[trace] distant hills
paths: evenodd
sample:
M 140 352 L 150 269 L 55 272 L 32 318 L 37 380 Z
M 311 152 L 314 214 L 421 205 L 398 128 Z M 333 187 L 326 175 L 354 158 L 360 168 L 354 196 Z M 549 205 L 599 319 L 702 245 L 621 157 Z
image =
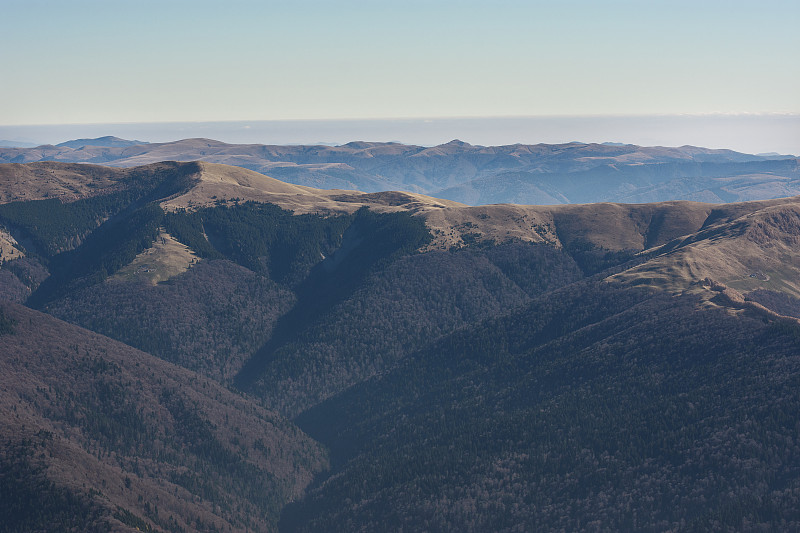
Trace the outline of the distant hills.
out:
M 24 163 L 38 161 L 76 162 L 129 167 L 168 160 L 183 161 L 199 160 L 243 167 L 293 184 L 325 189 L 352 189 L 368 192 L 395 190 L 415 192 L 472 205 L 497 203 L 540 204 L 585 203 L 604 201 L 634 203 L 674 200 L 688 200 L 718 203 L 775 198 L 800 194 L 800 172 L 797 158 L 772 154 L 754 155 L 686 146 L 673 148 L 636 146 L 613 143 L 591 144 L 476 146 L 456 140 L 432 148 L 394 143 L 354 142 L 339 146 L 318 145 L 314 146 L 236 145 L 207 139 L 187 139 L 173 142 L 148 144 L 109 137 L 71 141 L 59 145 L 28 148 L 0 148 L 0 163 Z
M 145 144 L 149 143 L 135 140 L 127 140 L 112 136 L 105 136 L 100 138 L 88 139 L 79 139 L 63 142 L 56 145 L 58 147 L 63 147 L 75 149 L 80 149 L 88 146 L 97 147 L 125 147 Z
M 253 170 L 205 161 L 162 161 L 128 167 L 45 161 L 0 165 L 0 512 L 8 530 L 221 531 L 288 531 L 797 530 L 800 524 L 800 196 L 729 203 L 682 201 L 540 205 L 501 204 L 473 206 L 416 192 L 321 189 L 276 179 Z M 435 181 L 464 172 L 533 160 L 576 177 L 595 168 L 597 157 L 623 169 L 650 166 L 646 158 L 665 160 L 672 178 L 679 166 L 754 171 L 749 165 L 796 165 L 796 160 L 760 159 L 732 152 L 580 144 L 490 149 L 455 142 L 431 148 L 358 142 L 341 147 L 251 147 L 273 157 L 344 158 L 395 170 L 397 178 Z M 57 148 L 65 153 L 127 153 L 130 159 L 157 157 L 173 145 L 138 145 L 126 147 Z M 194 140 L 181 142 L 216 158 L 231 145 Z
M 30 148 L 38 146 L 36 143 L 31 142 L 8 140 L 0 140 L 0 147 L 13 148 Z

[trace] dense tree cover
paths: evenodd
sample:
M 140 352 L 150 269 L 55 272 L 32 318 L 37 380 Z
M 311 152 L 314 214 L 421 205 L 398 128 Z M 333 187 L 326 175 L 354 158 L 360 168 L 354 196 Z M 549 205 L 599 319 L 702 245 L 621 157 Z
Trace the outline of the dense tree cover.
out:
M 288 421 L 223 388 L 212 381 L 105 338 L 30 310 L 10 306 L 17 324 L 14 334 L 0 336 L 0 398 L 4 439 L 14 439 L 22 450 L 47 467 L 39 478 L 8 485 L 9 490 L 20 489 L 22 504 L 13 498 L 1 503 L 24 518 L 31 513 L 23 502 L 52 501 L 53 512 L 46 515 L 41 530 L 63 531 L 61 516 L 76 516 L 76 528 L 91 530 L 92 522 L 79 513 L 82 500 L 100 506 L 106 523 L 112 515 L 129 526 L 141 527 L 140 519 L 159 531 L 274 530 L 281 507 L 301 489 L 326 462 L 323 450 Z M 15 480 L 24 477 L 13 468 L 32 470 L 14 456 L 7 463 Z M 30 428 L 45 428 L 43 445 L 30 444 Z M 0 442 L 0 458 L 11 448 Z M 69 496 L 65 498 L 54 484 L 67 488 Z
M 141 475 L 142 464 L 148 462 L 159 464 L 166 479 L 178 487 L 182 487 L 221 510 L 216 514 L 252 527 L 258 527 L 265 517 L 275 520 L 290 491 L 288 483 L 278 479 L 260 464 L 246 460 L 251 451 L 241 445 L 234 435 L 220 434 L 219 428 L 211 422 L 198 401 L 179 388 L 163 387 L 155 404 L 145 408 L 135 396 L 136 392 L 127 382 L 115 376 L 121 373 L 119 367 L 102 358 L 84 360 L 81 365 L 83 372 L 72 372 L 72 378 L 80 381 L 81 386 L 72 391 L 54 390 L 57 401 L 43 407 L 42 412 L 46 418 L 80 430 L 88 448 L 101 455 L 114 453 L 128 475 Z M 166 518 L 156 513 L 156 523 Z
M 127 509 L 119 507 L 113 514 L 114 518 L 126 525 L 134 528 L 138 531 L 142 531 L 148 533 L 156 530 L 146 520 Z M 179 530 L 183 528 L 173 528 L 173 530 Z
M 341 248 L 311 269 L 307 277 L 293 287 L 281 286 L 263 276 L 225 261 L 206 260 L 178 277 L 155 286 L 144 283 L 108 282 L 73 291 L 48 305 L 49 313 L 102 333 L 216 379 L 229 380 L 255 351 L 257 355 L 244 372 L 257 378 L 251 387 L 271 405 L 291 415 L 389 366 L 415 348 L 457 328 L 502 313 L 527 302 L 530 296 L 577 280 L 583 275 L 569 255 L 548 246 L 518 243 L 423 254 L 410 254 L 430 237 L 420 220 L 403 215 L 380 215 L 364 210 L 357 212 L 341 239 Z M 170 232 L 181 236 L 179 223 L 201 220 L 199 215 L 220 211 L 224 219 L 239 217 L 254 224 L 284 217 L 283 225 L 296 221 L 301 228 L 309 224 L 272 206 L 244 205 L 168 215 Z M 311 246 L 312 240 L 298 243 L 301 248 Z M 228 250 L 242 244 L 227 244 Z
M 140 219 L 131 231 L 119 224 L 105 232 L 102 227 L 74 252 L 76 260 L 70 262 L 72 272 L 101 272 L 90 279 L 98 281 L 120 266 L 116 260 L 126 258 L 151 240 L 160 220 L 173 235 L 190 245 L 206 242 L 206 257 L 228 257 L 248 269 L 223 261 L 207 260 L 179 277 L 156 286 L 123 282 L 87 283 L 85 277 L 69 284 L 57 276 L 39 291 L 54 293 L 52 287 L 67 287 L 48 306 L 49 312 L 215 378 L 226 380 L 239 370 L 246 359 L 269 339 L 278 346 L 309 326 L 359 287 L 364 278 L 387 263 L 424 245 L 431 238 L 422 221 L 403 213 L 377 214 L 364 209 L 351 216 L 333 217 L 295 216 L 272 205 L 248 203 L 240 205 L 169 214 L 162 218 L 152 204 L 135 212 Z M 87 264 L 80 255 L 94 259 L 94 264 Z M 35 303 L 43 299 L 38 293 L 30 302 Z M 279 324 L 273 328 L 278 315 L 284 315 Z M 204 238 L 207 233 L 215 248 Z
M 37 253 L 48 258 L 77 247 L 87 235 L 96 229 L 106 220 L 125 210 L 132 211 L 145 204 L 186 190 L 191 185 L 191 175 L 197 171 L 196 164 L 164 163 L 158 166 L 138 168 L 128 172 L 123 180 L 108 193 L 81 199 L 66 204 L 57 199 L 12 202 L 0 205 L 0 224 L 13 228 L 19 232 L 22 243 L 32 248 L 29 252 Z
M 21 303 L 25 301 L 30 294 L 30 289 L 8 268 L 4 266 L 0 270 L 0 299 Z
M 342 244 L 333 255 L 315 265 L 306 278 L 296 287 L 297 303 L 287 314 L 280 318 L 275 328 L 275 333 L 266 344 L 255 353 L 236 377 L 237 387 L 249 389 L 274 358 L 276 350 L 294 341 L 320 319 L 332 311 L 337 304 L 346 299 L 360 286 L 368 275 L 390 265 L 394 259 L 413 252 L 430 241 L 431 236 L 423 221 L 406 213 L 375 214 L 366 209 L 359 209 L 342 238 Z
M 292 414 L 390 365 L 416 347 L 454 329 L 524 304 L 529 296 L 576 280 L 582 275 L 571 256 L 553 248 L 522 243 L 468 248 L 454 253 L 412 254 L 431 238 L 421 219 L 403 213 L 377 214 L 366 209 L 341 217 L 296 216 L 275 206 L 250 203 L 165 214 L 153 203 L 126 213 L 100 227 L 75 251 L 55 257 L 56 273 L 31 297 L 30 305 L 49 301 L 48 312 L 226 382 L 239 369 L 238 385 L 264 394 L 269 404 Z M 249 270 L 202 264 L 174 280 L 154 286 L 119 282 L 97 283 L 131 259 L 154 239 L 160 225 L 208 258 L 228 257 Z M 241 366 L 253 352 L 248 366 Z M 272 276 L 277 285 L 263 277 Z
M 226 260 L 204 260 L 186 272 L 168 281 L 155 285 L 145 282 L 110 281 L 75 291 L 49 305 L 48 312 L 60 318 L 108 336 L 169 361 L 224 382 L 229 382 L 251 354 L 266 342 L 278 317 L 288 311 L 295 301 L 294 294 L 267 278 Z
M 0 335 L 8 334 L 13 333 L 14 329 L 14 321 L 11 317 L 6 315 L 2 307 L 0 307 Z
M 632 251 L 611 251 L 595 246 L 588 242 L 579 240 L 575 240 L 567 244 L 566 251 L 576 262 L 586 276 L 599 273 L 632 260 L 636 257 Z
M 42 265 L 40 261 L 34 257 L 22 257 L 5 262 L 0 269 L 0 298 L 20 303 L 24 302 L 39 285 L 42 281 L 48 277 L 49 273 L 46 267 Z
M 201 257 L 214 258 L 228 258 L 258 273 L 267 275 L 277 282 L 292 285 L 303 279 L 311 267 L 338 248 L 345 230 L 353 221 L 353 217 L 347 216 L 322 217 L 315 215 L 295 215 L 274 205 L 247 202 L 230 206 L 226 205 L 201 209 L 196 211 L 171 213 L 165 219 L 166 230 L 198 253 Z
M 404 256 L 368 276 L 355 292 L 273 351 L 253 390 L 272 406 L 289 415 L 294 415 L 313 404 L 391 366 L 415 349 L 444 334 L 492 316 L 503 314 L 526 303 L 532 296 L 577 280 L 582 274 L 571 257 L 549 246 L 524 243 L 510 243 L 486 249 L 469 249 Z
M 9 227 L 19 228 L 29 240 L 28 247 L 46 257 L 53 256 L 60 252 L 74 248 L 87 234 L 96 228 L 109 213 L 111 206 L 98 205 L 104 200 L 115 199 L 120 195 L 113 195 L 76 201 L 72 203 L 63 203 L 57 199 L 51 199 L 32 201 L 21 201 L 0 205 L 0 223 Z
M 800 526 L 800 429 L 795 415 L 800 409 L 800 337 L 784 333 L 756 318 L 729 315 L 724 309 L 698 309 L 694 296 L 674 297 L 595 284 L 572 286 L 532 302 L 526 309 L 451 335 L 405 360 L 397 369 L 359 385 L 298 417 L 299 425 L 331 448 L 335 465 L 332 476 L 283 515 L 286 531 L 407 530 L 447 531 L 582 530 L 727 530 L 795 529 Z
M 101 532 L 110 531 L 110 525 L 103 519 L 101 509 L 84 496 L 57 485 L 46 476 L 46 463 L 37 457 L 46 450 L 46 442 L 51 436 L 44 431 L 19 440 L 12 439 L 5 435 L 0 443 L 0 515 L 2 522 L 0 530 L 10 533 L 25 533 L 33 531 L 72 531 Z
M 80 246 L 70 251 L 61 253 L 50 260 L 49 267 L 51 274 L 30 297 L 27 303 L 32 306 L 38 307 L 57 297 L 62 296 L 71 291 L 103 281 L 111 274 L 133 261 L 137 254 L 150 246 L 159 234 L 164 212 L 158 204 L 154 202 L 134 210 L 127 211 L 107 221 L 96 230 L 87 236 Z

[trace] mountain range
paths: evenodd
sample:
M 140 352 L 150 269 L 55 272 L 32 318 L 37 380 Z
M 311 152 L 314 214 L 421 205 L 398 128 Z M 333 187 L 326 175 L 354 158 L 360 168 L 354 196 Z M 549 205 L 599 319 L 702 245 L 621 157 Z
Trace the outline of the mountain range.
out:
M 475 147 L 456 142 L 432 148 L 356 142 L 337 147 L 238 147 L 201 139 L 164 144 L 1 149 L 0 180 L 0 422 L 0 512 L 9 531 L 268 531 L 795 530 L 800 523 L 800 196 L 720 203 L 783 183 L 789 191 L 797 177 L 797 159 L 750 156 L 727 151 L 599 145 Z M 565 196 L 553 205 L 477 204 L 426 194 L 483 180 L 500 185 L 515 164 L 520 175 L 552 178 Z M 711 202 L 675 200 L 647 203 L 601 202 L 572 205 L 565 191 L 597 201 L 636 182 L 640 194 L 667 194 L 677 179 L 696 192 L 718 190 Z M 306 177 L 293 184 L 264 174 L 282 168 Z M 340 176 L 335 188 L 315 188 L 311 177 Z M 105 158 L 104 165 L 67 162 L 68 157 Z
M 313 146 L 237 145 L 206 139 L 192 139 L 152 144 L 107 137 L 28 148 L 0 148 L 0 163 L 25 163 L 39 161 L 77 162 L 122 167 L 131 167 L 163 161 L 203 161 L 244 167 L 293 184 L 325 189 L 352 189 L 367 192 L 398 190 L 430 195 L 471 205 L 499 203 L 537 204 L 587 203 L 603 201 L 631 203 L 688 200 L 716 203 L 776 198 L 800 194 L 800 173 L 796 156 L 756 155 L 686 146 L 673 148 L 612 144 L 588 144 L 582 143 L 492 146 L 475 146 L 456 140 L 438 146 L 426 147 L 396 143 L 352 142 L 339 146 L 317 145 Z

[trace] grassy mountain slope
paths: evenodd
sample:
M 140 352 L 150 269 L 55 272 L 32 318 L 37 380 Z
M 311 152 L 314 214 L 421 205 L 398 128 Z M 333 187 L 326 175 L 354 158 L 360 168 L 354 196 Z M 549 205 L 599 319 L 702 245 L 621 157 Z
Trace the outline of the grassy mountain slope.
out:
M 686 290 L 691 284 L 709 278 L 744 292 L 760 289 L 780 292 L 795 298 L 800 298 L 800 206 L 796 199 L 788 199 L 777 204 L 761 203 L 745 204 L 750 210 L 741 215 L 741 206 L 735 206 L 714 214 L 700 231 L 671 241 L 650 251 L 655 257 L 637 267 L 616 275 L 615 280 L 661 286 L 673 290 Z
M 125 172 L 125 176 L 115 178 L 114 188 L 127 191 L 120 201 L 114 194 L 103 202 L 123 205 L 133 194 L 146 188 L 143 184 L 132 190 L 134 184 L 164 182 L 164 186 L 149 195 L 166 211 L 230 205 L 245 201 L 268 202 L 297 213 L 346 214 L 365 206 L 377 212 L 409 211 L 424 218 L 435 235 L 430 247 L 444 249 L 483 240 L 499 242 L 518 240 L 562 245 L 578 239 L 612 250 L 639 250 L 662 244 L 671 239 L 699 230 L 712 211 L 717 214 L 733 208 L 690 202 L 666 202 L 659 204 L 594 204 L 590 206 L 529 206 L 507 205 L 468 207 L 452 202 L 410 193 L 388 192 L 366 194 L 353 191 L 322 190 L 292 185 L 243 169 L 205 163 L 161 164 L 122 171 L 101 167 L 48 163 L 33 165 L 0 165 L 8 176 L 4 190 L 11 191 L 31 173 L 31 182 L 38 182 L 38 165 L 74 174 L 73 179 L 87 190 L 104 190 L 101 175 Z M 93 217 L 102 217 L 110 209 L 92 198 L 90 192 L 84 192 L 77 203 L 74 196 L 61 198 L 68 201 L 66 209 L 89 211 Z M 184 174 L 185 183 L 179 186 L 167 184 L 169 174 Z M 30 199 L 43 199 L 45 195 L 31 192 Z
M 175 175 L 177 170 L 183 170 L 185 174 L 190 175 L 198 171 L 196 164 L 183 164 L 171 162 L 158 162 L 139 168 L 121 169 L 104 166 L 55 162 L 43 162 L 24 164 L 0 164 L 0 203 L 56 198 L 66 202 L 110 194 L 124 190 L 135 192 L 162 181 L 169 175 Z

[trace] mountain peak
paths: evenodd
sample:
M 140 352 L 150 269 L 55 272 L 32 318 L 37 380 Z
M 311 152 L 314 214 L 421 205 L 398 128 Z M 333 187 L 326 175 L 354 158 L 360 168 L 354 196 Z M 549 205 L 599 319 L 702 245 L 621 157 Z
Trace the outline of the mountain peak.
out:
M 99 138 L 89 139 L 84 138 L 72 140 L 57 144 L 56 146 L 76 149 L 80 149 L 87 146 L 110 147 L 125 147 L 146 144 L 150 144 L 144 141 L 123 139 L 115 136 L 104 136 Z
M 473 146 L 469 143 L 465 142 L 458 139 L 454 139 L 443 145 L 444 146 L 468 147 Z

